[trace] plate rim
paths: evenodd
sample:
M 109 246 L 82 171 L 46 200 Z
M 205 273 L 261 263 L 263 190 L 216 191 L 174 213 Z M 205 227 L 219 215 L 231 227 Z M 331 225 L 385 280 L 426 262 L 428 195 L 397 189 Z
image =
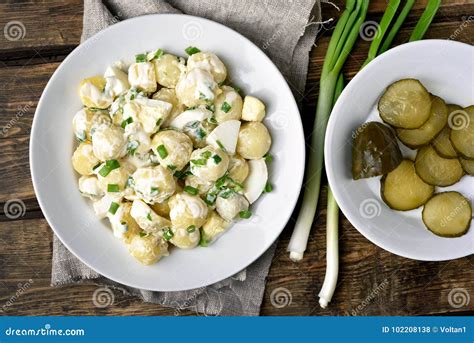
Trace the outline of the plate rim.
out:
M 254 43 L 249 39 L 237 31 L 223 24 L 206 18 L 184 14 L 179 14 L 168 13 L 164 14 L 151 14 L 130 18 L 109 26 L 93 35 L 73 49 L 60 64 L 51 76 L 43 90 L 37 105 L 32 122 L 29 143 L 29 153 L 28 155 L 31 178 L 35 195 L 41 210 L 50 228 L 68 250 L 85 265 L 99 274 L 111 280 L 127 286 L 141 289 L 145 289 L 141 286 L 136 284 L 133 280 L 125 281 L 112 275 L 107 271 L 99 270 L 81 258 L 70 244 L 65 242 L 60 232 L 62 230 L 56 230 L 52 224 L 51 214 L 44 210 L 47 206 L 46 202 L 38 191 L 39 185 L 37 166 L 33 163 L 34 159 L 33 137 L 38 136 L 38 129 L 39 113 L 44 112 L 45 103 L 47 100 L 44 95 L 51 86 L 69 60 L 87 46 L 91 41 L 99 39 L 103 35 L 122 26 L 153 17 L 157 18 L 168 17 L 186 17 L 192 20 L 210 25 L 215 25 L 224 30 L 228 30 L 232 32 L 255 49 L 268 63 L 269 67 L 273 69 L 275 76 L 281 80 L 289 95 L 288 100 L 289 108 L 293 108 L 298 117 L 296 128 L 295 140 L 300 147 L 301 151 L 301 160 L 299 168 L 300 172 L 299 175 L 295 175 L 296 183 L 298 186 L 298 195 L 293 199 L 287 203 L 291 209 L 287 217 L 282 220 L 281 227 L 275 233 L 275 237 L 268 242 L 262 249 L 260 253 L 250 260 L 250 262 L 237 270 L 228 271 L 224 276 L 216 277 L 208 280 L 204 283 L 197 284 L 191 288 L 190 286 L 184 287 L 180 286 L 173 288 L 147 288 L 146 290 L 163 292 L 172 291 L 184 291 L 208 286 L 226 279 L 247 268 L 264 254 L 278 239 L 289 221 L 297 203 L 302 187 L 306 161 L 305 138 L 300 110 L 293 93 L 287 81 L 273 61 Z
M 332 166 L 333 157 L 330 150 L 329 143 L 336 131 L 333 124 L 335 116 L 331 115 L 328 121 L 327 129 L 325 139 L 324 153 L 325 167 L 329 185 L 340 208 L 344 215 L 355 229 L 373 244 L 395 255 L 414 260 L 423 261 L 447 261 L 465 257 L 470 255 L 469 252 L 463 253 L 456 253 L 456 251 L 448 256 L 441 256 L 437 258 L 432 257 L 428 258 L 421 255 L 407 253 L 399 250 L 384 246 L 382 242 L 368 231 L 358 228 L 363 226 L 358 219 L 346 206 L 346 202 L 340 201 L 342 197 L 337 186 Z M 332 113 L 338 112 L 348 94 L 346 90 L 355 79 L 356 83 L 361 78 L 368 74 L 375 64 L 383 63 L 384 60 L 399 53 L 399 51 L 413 48 L 419 46 L 436 44 L 450 45 L 464 48 L 468 47 L 474 49 L 474 47 L 466 43 L 452 40 L 436 39 L 427 39 L 418 41 L 408 42 L 393 48 L 376 57 L 375 59 L 356 74 L 354 78 L 350 81 L 341 94 L 333 108 Z

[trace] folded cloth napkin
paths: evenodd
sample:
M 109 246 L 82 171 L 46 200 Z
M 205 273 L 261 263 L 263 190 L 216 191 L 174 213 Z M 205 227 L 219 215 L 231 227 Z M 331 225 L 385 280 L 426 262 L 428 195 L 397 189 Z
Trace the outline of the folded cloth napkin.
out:
M 119 21 L 142 15 L 158 13 L 183 13 L 207 18 L 224 24 L 243 34 L 261 48 L 273 61 L 284 75 L 298 101 L 302 100 L 305 84 L 310 50 L 315 38 L 320 22 L 320 0 L 228 0 L 224 1 L 206 0 L 85 0 L 84 7 L 82 42 L 101 30 Z M 89 280 L 139 297 L 145 301 L 160 304 L 167 307 L 175 308 L 177 314 L 185 308 L 207 315 L 258 315 L 264 292 L 265 282 L 274 253 L 276 244 L 272 245 L 256 262 L 232 277 L 212 285 L 188 291 L 172 292 L 154 292 L 131 288 L 109 280 L 87 267 L 68 251 L 58 238 L 54 235 L 53 248 L 52 275 L 52 286 L 61 286 Z

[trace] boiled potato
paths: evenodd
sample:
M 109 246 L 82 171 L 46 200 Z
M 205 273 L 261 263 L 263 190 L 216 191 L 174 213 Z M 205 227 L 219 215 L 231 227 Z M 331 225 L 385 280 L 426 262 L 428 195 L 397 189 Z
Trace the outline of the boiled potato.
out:
M 238 155 L 233 155 L 230 159 L 228 171 L 229 175 L 233 180 L 239 183 L 243 183 L 247 177 L 249 173 L 249 166 L 246 160 L 240 156 Z
M 234 219 L 240 212 L 248 210 L 249 206 L 249 203 L 246 198 L 242 195 L 238 193 L 231 191 L 222 191 L 219 195 L 216 200 L 216 210 L 219 215 L 225 220 L 230 221 Z
M 120 160 L 120 167 L 112 170 L 105 176 L 102 176 L 99 172 L 97 176 L 100 189 L 104 192 L 124 192 L 129 176 L 134 172 L 135 168 L 134 166 L 130 164 Z
M 228 120 L 240 120 L 242 113 L 242 99 L 238 92 L 233 88 L 229 86 L 221 86 L 222 92 L 216 99 L 215 102 L 215 117 L 217 122 L 221 123 Z
M 271 143 L 271 138 L 267 128 L 266 129 L 265 125 L 259 122 L 249 122 L 241 125 L 239 136 L 237 144 L 237 151 L 243 158 L 248 159 L 260 159 L 269 151 Z
M 153 63 L 149 62 L 140 62 L 138 63 L 134 63 L 129 67 L 128 74 L 128 79 L 131 86 L 143 91 L 148 92 L 155 92 L 157 88 L 155 69 Z
M 225 220 L 221 217 L 215 211 L 211 211 L 209 216 L 207 220 L 202 227 L 201 234 L 201 241 L 203 245 L 207 245 L 211 243 L 222 233 L 230 226 L 230 222 Z
M 184 228 L 186 229 L 192 226 L 199 228 L 203 225 L 206 220 L 208 213 L 208 208 L 206 204 L 199 196 L 195 196 L 184 193 L 177 193 L 169 199 L 170 217 L 173 228 Z
M 125 152 L 125 148 L 126 142 L 124 136 L 124 131 L 120 127 L 114 126 L 101 126 L 96 129 L 92 135 L 92 143 L 93 151 L 95 155 L 99 160 L 103 161 L 107 160 L 116 159 L 123 155 Z
M 137 235 L 141 230 L 137 223 L 132 217 L 130 213 L 131 211 L 131 203 L 127 202 L 122 202 L 114 215 L 108 211 L 107 216 L 111 224 L 113 231 L 115 237 L 122 239 L 126 242 L 130 242 L 134 235 Z
M 249 121 L 254 121 L 261 122 L 264 118 L 266 113 L 265 110 L 265 106 L 263 102 L 257 98 L 252 96 L 245 96 L 242 111 L 242 120 Z
M 155 263 L 160 260 L 164 256 L 168 256 L 168 245 L 166 241 L 159 237 L 149 234 L 145 235 L 136 235 L 131 238 L 127 246 L 129 253 L 141 263 L 145 265 L 149 265 Z
M 216 82 L 208 71 L 200 69 L 193 69 L 188 72 L 182 74 L 176 86 L 176 94 L 180 102 L 181 103 L 188 107 L 192 107 L 200 105 L 212 104 L 221 91 Z
M 190 161 L 191 171 L 193 175 L 204 181 L 215 181 L 224 175 L 227 170 L 229 163 L 229 158 L 225 152 L 212 146 L 206 146 L 205 148 L 194 150 L 191 155 Z
M 181 73 L 185 71 L 184 59 L 170 54 L 165 54 L 153 61 L 155 68 L 155 73 L 157 82 L 161 85 L 165 87 L 171 88 L 175 88 L 181 74 Z
M 93 167 L 99 163 L 99 159 L 94 155 L 91 143 L 81 142 L 74 152 L 72 158 L 72 163 L 74 168 L 79 174 L 84 175 L 93 175 Z
M 172 120 L 180 114 L 186 110 L 185 106 L 179 102 L 178 98 L 177 98 L 175 90 L 170 88 L 162 88 L 153 95 L 152 99 L 161 100 L 168 103 L 172 105 L 171 111 L 166 119 L 162 123 L 161 127 L 168 127 Z
M 156 133 L 152 140 L 152 149 L 161 164 L 169 167 L 174 170 L 182 170 L 189 161 L 193 149 L 193 145 L 190 138 L 184 133 L 172 130 L 167 130 Z
M 173 175 L 168 168 L 159 165 L 154 167 L 138 168 L 133 174 L 134 189 L 138 196 L 142 198 L 146 203 L 152 204 L 162 202 L 168 199 L 176 191 L 176 183 L 173 177 Z
M 198 190 L 198 194 L 200 195 L 204 195 L 205 194 L 211 189 L 214 184 L 213 182 L 205 181 L 200 179 L 194 175 L 189 175 L 185 180 L 185 185 L 188 186 L 192 187 Z
M 108 94 L 104 93 L 104 89 L 106 84 L 106 79 L 100 76 L 96 76 L 89 78 L 85 79 L 80 83 L 79 90 L 79 95 L 82 102 L 84 106 L 94 108 L 104 109 L 110 106 L 114 99 Z
M 192 55 L 188 58 L 187 63 L 187 67 L 188 71 L 195 69 L 205 70 L 211 73 L 217 83 L 221 83 L 226 79 L 227 75 L 227 70 L 225 66 L 222 62 L 214 53 L 208 52 L 200 52 Z
M 182 227 L 176 227 L 178 228 L 173 227 L 171 231 L 172 233 L 172 237 L 170 240 L 171 243 L 176 246 L 183 249 L 189 249 L 193 248 L 197 246 L 200 240 L 200 229 L 194 226 L 191 226 L 186 228 Z
M 81 176 L 78 181 L 78 186 L 79 190 L 83 196 L 90 198 L 92 200 L 97 200 L 105 194 L 99 186 L 98 180 L 96 176 Z

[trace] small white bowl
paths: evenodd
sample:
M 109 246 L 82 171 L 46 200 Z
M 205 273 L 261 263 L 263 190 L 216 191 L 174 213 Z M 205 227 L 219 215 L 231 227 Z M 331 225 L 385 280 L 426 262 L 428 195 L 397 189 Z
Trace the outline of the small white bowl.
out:
M 41 208 L 52 229 L 71 252 L 87 265 L 101 274 L 120 283 L 142 289 L 158 291 L 174 291 L 192 289 L 215 283 L 244 269 L 266 251 L 279 235 L 288 221 L 298 198 L 303 178 L 305 153 L 304 137 L 299 112 L 293 96 L 282 75 L 268 57 L 256 46 L 240 34 L 220 24 L 201 18 L 183 15 L 147 15 L 118 23 L 95 35 L 73 51 L 55 72 L 44 91 L 35 113 L 30 142 L 30 163 L 34 187 Z M 133 61 L 135 54 L 159 48 L 171 53 L 184 56 L 184 48 L 193 46 L 216 53 L 228 67 L 232 83 L 242 88 L 244 94 L 251 94 L 263 99 L 267 106 L 266 124 L 273 138 L 271 150 L 275 160 L 270 164 L 269 177 L 274 187 L 274 191 L 261 197 L 251 208 L 253 215 L 250 219 L 237 222 L 210 247 L 187 250 L 173 249 L 170 256 L 151 266 L 142 266 L 129 255 L 124 244 L 114 237 L 106 220 L 98 220 L 93 211 L 90 201 L 82 197 L 77 188 L 78 175 L 74 171 L 71 164 L 73 149 L 72 117 L 82 107 L 77 91 L 81 79 L 95 75 L 102 75 L 108 66 L 118 60 Z
M 406 212 L 392 210 L 382 200 L 380 194 L 380 177 L 365 179 L 354 181 L 351 175 L 351 148 L 354 130 L 366 121 L 381 121 L 376 108 L 379 98 L 386 87 L 395 81 L 405 78 L 419 79 L 430 92 L 441 97 L 448 103 L 457 104 L 464 107 L 474 104 L 474 47 L 462 43 L 445 40 L 425 40 L 402 45 L 388 51 L 375 59 L 354 77 L 341 94 L 333 110 L 328 124 L 325 142 L 325 165 L 330 186 L 343 213 L 359 232 L 379 247 L 398 255 L 413 259 L 431 261 L 448 260 L 463 257 L 474 253 L 474 223 L 466 235 L 458 238 L 443 238 L 435 235 L 426 229 L 421 219 L 422 208 Z M 464 176 L 458 184 L 448 187 L 437 187 L 437 191 L 456 190 L 470 198 L 474 197 L 474 176 Z M 413 157 L 414 152 L 400 145 L 405 156 Z

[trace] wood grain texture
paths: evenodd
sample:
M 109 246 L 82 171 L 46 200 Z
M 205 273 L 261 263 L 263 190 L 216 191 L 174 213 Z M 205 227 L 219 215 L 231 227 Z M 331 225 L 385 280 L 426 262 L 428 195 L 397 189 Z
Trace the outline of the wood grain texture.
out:
M 0 7 L 0 26 L 4 27 L 9 21 L 20 20 L 26 29 L 25 37 L 17 41 L 8 40 L 0 35 L 0 174 L 0 253 L 0 313 L 10 315 L 176 315 L 196 315 L 191 311 L 178 311 L 142 302 L 138 299 L 114 290 L 114 304 L 105 308 L 97 308 L 91 300 L 97 286 L 90 282 L 58 289 L 50 287 L 52 233 L 41 212 L 31 184 L 28 156 L 29 135 L 36 105 L 44 87 L 61 60 L 79 43 L 82 25 L 82 0 L 54 1 L 43 2 L 1 2 Z M 462 308 L 453 308 L 448 301 L 448 293 L 455 288 L 463 288 L 474 297 L 474 256 L 447 262 L 418 262 L 395 256 L 375 246 L 358 233 L 341 214 L 340 241 L 341 257 L 339 285 L 330 307 L 324 310 L 319 307 L 317 294 L 325 276 L 325 223 L 326 191 L 324 187 L 305 258 L 301 263 L 295 264 L 289 260 L 286 249 L 294 223 L 293 219 L 289 222 L 280 239 L 268 279 L 261 314 L 266 315 L 402 315 L 474 314 L 474 300 Z M 474 22 L 466 23 L 467 19 L 474 14 L 474 1 L 444 1 L 426 37 L 458 40 L 471 44 L 474 37 Z M 319 77 L 331 31 L 323 30 L 316 41 L 316 46 L 311 53 L 306 91 L 300 97 L 304 105 L 302 116 L 306 128 L 311 127 L 317 98 Z M 355 75 L 366 56 L 369 43 L 359 39 L 344 69 L 344 74 L 348 80 Z M 427 1 L 417 1 L 394 44 L 400 44 L 407 40 Z M 4 215 L 4 204 L 11 199 L 21 199 L 26 205 L 26 214 L 14 221 Z M 386 5 L 384 0 L 371 1 L 367 20 L 379 21 Z M 322 6 L 325 19 L 337 15 L 337 9 L 327 4 Z M 291 301 L 285 305 L 285 295 L 283 291 Z M 342 1 L 335 2 L 342 8 Z M 305 135 L 311 135 L 310 128 Z

